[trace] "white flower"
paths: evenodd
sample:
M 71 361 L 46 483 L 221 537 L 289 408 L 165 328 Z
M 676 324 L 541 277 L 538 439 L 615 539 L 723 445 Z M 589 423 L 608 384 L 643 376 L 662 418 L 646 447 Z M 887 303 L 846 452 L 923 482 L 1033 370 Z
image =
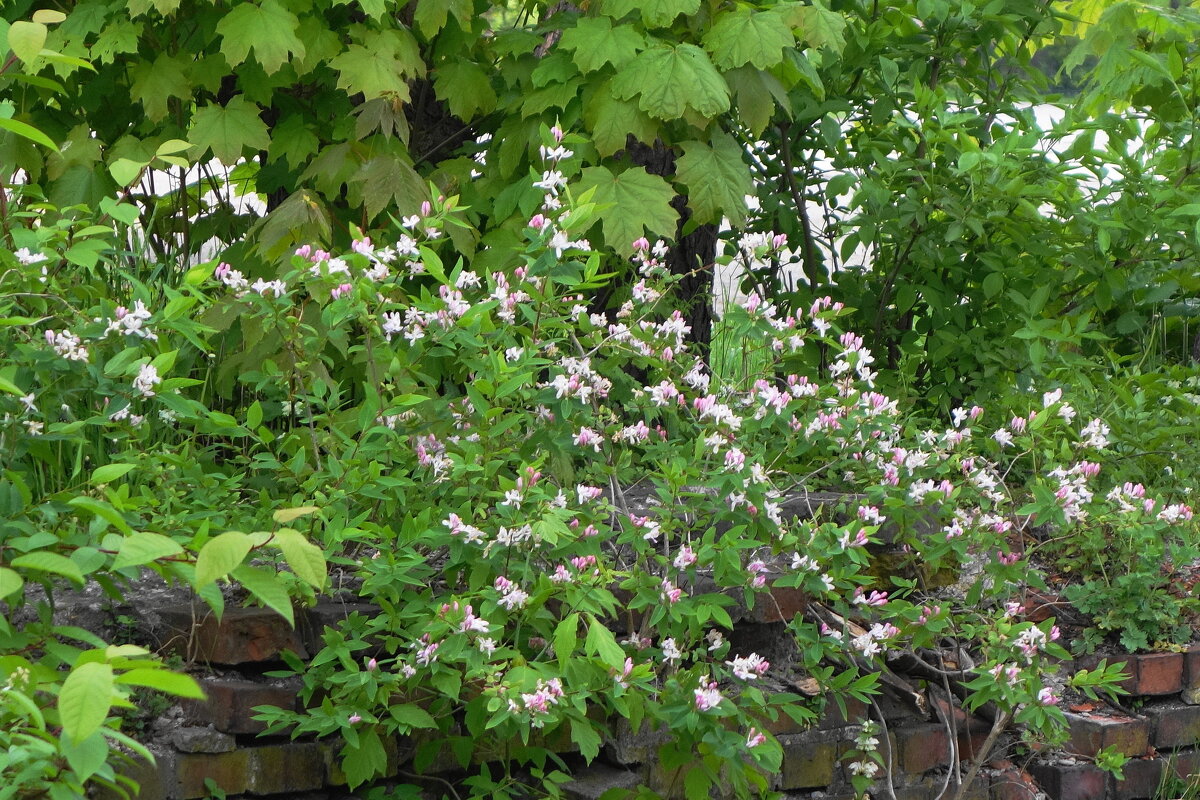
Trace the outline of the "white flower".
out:
M 681 660 L 682 654 L 673 638 L 667 638 L 660 644 L 664 658 L 668 661 L 676 661 Z
M 14 252 L 14 255 L 22 265 L 30 265 L 39 263 L 48 259 L 44 254 L 31 252 L 28 248 L 21 248 Z
M 138 376 L 133 380 L 133 388 L 141 393 L 143 397 L 151 397 L 155 395 L 155 387 L 162 382 L 156 368 L 151 364 L 148 363 L 141 366 Z

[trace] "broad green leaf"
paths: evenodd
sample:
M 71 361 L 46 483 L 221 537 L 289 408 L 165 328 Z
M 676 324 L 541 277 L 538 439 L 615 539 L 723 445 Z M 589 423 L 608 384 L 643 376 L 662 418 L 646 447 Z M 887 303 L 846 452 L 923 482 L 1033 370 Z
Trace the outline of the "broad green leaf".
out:
M 771 11 L 758 12 L 747 8 L 738 8 L 721 14 L 703 38 L 703 46 L 711 54 L 714 65 L 724 70 L 740 67 L 748 63 L 763 70 L 781 63 L 784 50 L 793 46 L 795 42 L 791 31 L 781 15 Z
M 285 586 L 275 571 L 243 565 L 233 570 L 231 576 L 264 605 L 280 614 L 290 625 L 295 626 L 294 614 L 291 599 Z
M 390 707 L 389 712 L 398 723 L 411 729 L 437 729 L 437 724 L 433 717 L 424 709 L 414 704 L 398 704 Z
M 749 66 L 743 67 L 725 72 L 724 76 L 734 93 L 738 113 L 752 134 L 759 136 L 770 122 L 777 101 L 790 112 L 788 94 L 786 88 L 772 73 Z
M 693 15 L 700 9 L 701 0 L 604 0 L 602 12 L 615 19 L 620 19 L 634 11 L 639 11 L 643 22 L 649 29 L 669 26 L 680 14 Z
M 367 781 L 384 774 L 387 764 L 387 755 L 376 730 L 372 727 L 359 732 L 357 748 L 349 743 L 341 750 L 342 766 L 348 785 L 352 789 Z
M 106 739 L 101 731 L 97 730 L 76 744 L 70 737 L 63 737 L 60 741 L 61 751 L 79 781 L 86 781 L 105 765 L 109 752 L 109 747 Z
M 38 22 L 16 21 L 11 24 L 8 31 L 7 40 L 9 49 L 24 63 L 28 64 L 39 57 L 45 44 L 48 32 L 46 26 Z
M 272 138 L 268 153 L 271 160 L 285 159 L 291 168 L 298 168 L 305 164 L 310 157 L 317 152 L 321 142 L 305 123 L 305 118 L 298 114 L 286 117 L 274 126 L 271 132 Z
M 745 197 L 754 193 L 753 180 L 742 148 L 729 134 L 719 133 L 713 137 L 712 146 L 697 141 L 685 142 L 682 146 L 684 153 L 677 161 L 676 168 L 678 179 L 688 187 L 688 203 L 695 213 L 696 221 L 703 223 L 719 223 L 723 217 L 728 217 L 735 229 L 744 225 L 747 211 Z
M 281 551 L 288 565 L 297 576 L 319 591 L 324 588 L 328 575 L 326 561 L 322 549 L 311 542 L 299 532 L 291 529 L 283 529 L 276 532 L 273 542 Z
M 58 702 L 59 717 L 65 734 L 78 743 L 98 730 L 108 716 L 113 696 L 114 679 L 112 667 L 107 663 L 88 662 L 75 667 L 66 678 L 59 693 Z
M 114 571 L 125 567 L 146 564 L 161 558 L 177 555 L 183 551 L 182 545 L 165 535 L 147 532 L 137 532 L 123 539 L 112 565 Z
M 614 29 L 608 17 L 581 18 L 575 27 L 565 30 L 558 46 L 574 52 L 573 61 L 585 73 L 601 69 L 607 63 L 619 68 L 635 57 L 646 45 L 646 39 L 633 25 L 619 25 Z
M 198 149 L 198 155 L 202 157 L 205 151 L 210 148 L 216 158 L 225 164 L 232 165 L 241 157 L 245 149 L 266 150 L 271 143 L 266 125 L 259 116 L 259 109 L 255 104 L 247 102 L 243 95 L 237 95 L 224 107 L 214 104 L 209 104 L 198 109 L 193 116 L 188 138 Z
M 16 572 L 6 567 L 0 567 L 0 599 L 4 599 L 21 590 L 24 585 L 24 579 Z
M 70 499 L 67 504 L 75 508 L 87 511 L 113 525 L 125 533 L 132 533 L 132 529 L 121 514 L 111 504 L 83 495 Z
M 90 481 L 94 485 L 98 485 L 110 483 L 126 474 L 135 467 L 131 464 L 107 464 L 93 470 Z
M 63 12 L 51 9 L 41 9 L 34 12 L 31 19 L 36 23 L 40 23 L 48 25 L 62 23 L 67 17 Z
M 840 14 L 818 5 L 792 5 L 787 11 L 788 23 L 797 29 L 797 35 L 814 48 L 827 47 L 839 53 L 845 46 L 845 37 L 846 19 Z
M 613 80 L 613 95 L 619 99 L 638 98 L 639 106 L 651 116 L 665 120 L 680 119 L 689 108 L 703 116 L 711 118 L 730 110 L 729 87 L 703 51 L 695 45 L 681 44 L 673 47 L 656 47 L 642 53 L 620 70 Z
M 156 122 L 164 118 L 168 111 L 168 101 L 172 98 L 190 98 L 192 94 L 192 87 L 184 71 L 185 63 L 162 52 L 153 62 L 146 60 L 137 62 L 131 73 L 132 83 L 130 90 L 131 96 L 140 101 L 149 120 Z
M 305 54 L 305 45 L 297 35 L 299 19 L 275 0 L 262 0 L 261 4 L 243 3 L 235 5 L 216 26 L 216 33 L 222 37 L 221 51 L 231 66 L 236 66 L 245 61 L 249 52 L 253 50 L 255 59 L 269 76 L 274 73 L 294 55 L 301 60 Z
M 434 75 L 434 86 L 437 96 L 446 102 L 452 114 L 465 121 L 471 120 L 478 114 L 491 112 L 496 107 L 497 97 L 486 72 L 474 62 L 464 59 L 458 59 L 447 62 L 436 69 Z
M 407 79 L 423 72 L 424 67 L 416 41 L 407 30 L 386 30 L 372 33 L 364 37 L 362 43 L 350 45 L 345 52 L 330 60 L 328 65 L 339 72 L 337 86 L 351 94 L 361 92 L 368 99 L 386 95 L 395 96 L 406 103 L 410 95 Z
M 598 755 L 602 741 L 601 737 L 592 724 L 585 719 L 571 719 L 571 740 L 579 746 L 579 752 L 588 764 Z
M 37 551 L 16 557 L 10 562 L 11 566 L 23 569 L 54 574 L 67 578 L 81 586 L 85 583 L 84 577 L 77 564 L 70 559 L 59 554 L 47 551 Z
M 579 619 L 578 613 L 573 613 L 560 621 L 555 630 L 554 637 L 554 649 L 560 665 L 565 665 L 570 659 L 577 645 L 578 640 L 577 631 Z
M 134 183 L 141 175 L 144 169 L 149 165 L 145 162 L 140 162 L 125 158 L 118 158 L 109 165 L 109 172 L 118 185 L 126 187 Z
M 643 167 L 635 167 L 615 175 L 605 167 L 598 166 L 583 169 L 578 191 L 595 188 L 593 200 L 598 205 L 610 204 L 606 210 L 599 212 L 606 243 L 620 253 L 632 254 L 632 243 L 649 231 L 651 235 L 674 236 L 679 214 L 669 205 L 675 194 L 670 185 L 660 176 L 648 174 Z
M 10 380 L 1 376 L 0 377 L 0 392 L 4 392 L 10 394 L 18 396 L 24 396 L 26 393 L 18 386 Z
M 594 617 L 590 622 L 585 644 L 587 651 L 591 654 L 597 655 L 609 666 L 618 670 L 623 669 L 625 654 L 610 630 Z
M 91 48 L 91 55 L 94 60 L 104 64 L 112 64 L 119 55 L 129 53 L 138 53 L 138 40 L 141 28 L 129 19 L 125 18 L 111 20 L 100 33 L 96 41 Z
M 410 164 L 398 156 L 385 154 L 367 161 L 351 180 L 353 200 L 360 200 L 369 218 L 375 217 L 386 209 L 391 209 L 395 215 L 408 214 L 419 208 L 421 202 L 428 199 L 428 188 Z
M 301 517 L 310 515 L 316 513 L 321 509 L 317 506 L 302 506 L 280 509 L 276 510 L 272 515 L 273 520 L 279 524 L 287 524 Z
M 230 531 L 216 536 L 203 545 L 198 555 L 196 565 L 195 588 L 204 586 L 226 576 L 240 565 L 251 550 L 252 544 L 251 538 L 242 532 Z
M 6 130 L 57 152 L 58 147 L 48 136 L 34 126 L 12 119 L 0 118 L 0 130 Z
M 432 37 L 445 26 L 449 14 L 453 14 L 464 29 L 468 29 L 474 14 L 474 8 L 471 0 L 418 0 L 413 19 L 415 23 L 427 39 Z

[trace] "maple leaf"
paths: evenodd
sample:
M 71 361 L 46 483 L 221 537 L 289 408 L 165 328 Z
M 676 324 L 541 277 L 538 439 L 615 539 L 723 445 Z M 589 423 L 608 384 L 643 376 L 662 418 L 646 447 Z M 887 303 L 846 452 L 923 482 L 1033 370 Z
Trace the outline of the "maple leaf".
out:
M 606 243 L 620 253 L 627 255 L 632 254 L 632 243 L 649 231 L 651 235 L 674 236 L 678 222 L 678 213 L 669 205 L 675 194 L 669 183 L 660 176 L 648 174 L 643 167 L 633 167 L 615 176 L 608 168 L 598 166 L 583 169 L 579 185 L 580 193 L 594 187 L 593 203 L 609 206 L 599 214 Z
M 656 47 L 642 53 L 622 69 L 613 80 L 613 95 L 619 99 L 630 99 L 638 95 L 639 106 L 651 116 L 665 120 L 678 119 L 688 107 L 705 117 L 710 118 L 730 110 L 729 87 L 702 49 L 694 45 L 682 44 L 677 46 Z
M 396 210 L 396 216 L 411 213 L 420 206 L 421 201 L 428 198 L 429 190 L 421 178 L 405 160 L 394 154 L 385 154 L 365 162 L 350 182 L 351 187 L 356 187 L 355 195 L 361 192 L 361 198 L 352 198 L 357 203 L 361 202 L 370 219 L 389 207 Z
M 795 43 L 791 30 L 781 15 L 772 11 L 757 12 L 741 8 L 720 15 L 702 41 L 717 67 L 728 70 L 750 63 L 763 70 L 781 63 L 785 49 L 792 47 Z
M 559 46 L 564 49 L 574 51 L 573 60 L 581 71 L 588 72 L 599 70 L 607 63 L 619 68 L 632 59 L 646 46 L 645 38 L 630 25 L 619 25 L 614 29 L 610 20 L 606 17 L 582 18 L 576 26 L 564 32 Z
M 790 116 L 790 103 L 786 89 L 777 77 L 770 72 L 749 66 L 744 66 L 737 69 L 726 72 L 724 76 L 734 93 L 738 113 L 753 135 L 759 136 L 770 122 L 776 103 Z
M 601 156 L 610 156 L 617 151 L 625 148 L 628 135 L 632 134 L 638 140 L 645 143 L 652 143 L 658 134 L 658 125 L 632 101 L 618 100 L 612 96 L 610 83 L 606 83 L 589 96 L 584 109 L 584 120 L 592 136 L 593 142 Z
M 819 5 L 796 5 L 787 8 L 787 22 L 793 27 L 798 29 L 797 35 L 814 48 L 827 47 L 840 53 L 845 46 L 844 32 L 847 23 L 843 16 Z
M 688 203 L 699 223 L 718 223 L 726 216 L 735 228 L 745 225 L 746 207 L 745 196 L 754 193 L 753 179 L 744 158 L 744 149 L 729 134 L 719 133 L 712 138 L 712 146 L 696 141 L 685 142 L 682 146 L 684 153 L 676 162 L 676 172 L 679 179 L 688 189 Z
M 465 29 L 469 28 L 474 12 L 472 0 L 419 0 L 414 15 L 414 21 L 427 39 L 431 38 L 446 25 L 448 13 L 452 14 Z
M 604 0 L 603 13 L 617 20 L 634 11 L 639 11 L 646 28 L 659 28 L 668 26 L 681 14 L 694 15 L 700 8 L 701 0 Z
M 486 73 L 476 63 L 466 60 L 452 60 L 438 67 L 435 71 L 434 88 L 438 97 L 446 102 L 452 114 L 465 121 L 470 120 L 480 113 L 488 113 L 496 107 L 497 96 Z
M 244 96 L 238 95 L 231 99 L 225 107 L 215 104 L 206 105 L 196 110 L 189 129 L 188 140 L 199 149 L 199 154 L 203 156 L 204 151 L 210 148 L 217 159 L 227 165 L 235 164 L 246 148 L 254 150 L 266 150 L 271 143 L 266 124 L 260 119 L 258 106 L 246 102 Z
M 153 62 L 143 61 L 133 70 L 133 82 L 130 89 L 131 95 L 139 100 L 145 110 L 147 118 L 154 122 L 160 120 L 167 115 L 167 100 L 173 97 L 186 98 L 191 96 L 192 90 L 181 62 L 162 52 Z
M 298 18 L 274 0 L 262 0 L 260 5 L 245 3 L 236 6 L 216 25 L 216 33 L 222 37 L 221 51 L 231 66 L 237 66 L 245 61 L 249 51 L 253 50 L 255 58 L 268 75 L 273 74 L 294 54 L 298 58 L 303 58 L 306 47 L 296 34 L 299 24 Z
M 273 161 L 283 159 L 293 168 L 296 168 L 304 164 L 307 159 L 314 154 L 319 146 L 319 139 L 307 127 L 302 116 L 297 113 L 281 119 L 271 131 L 272 137 L 268 152 L 269 158 Z
M 389 30 L 374 32 L 365 37 L 362 43 L 350 45 L 346 51 L 330 61 L 330 65 L 340 73 L 337 86 L 353 94 L 361 92 L 367 99 L 387 95 L 396 95 L 407 102 L 410 95 L 406 77 L 418 74 L 424 70 L 416 42 L 408 31 Z

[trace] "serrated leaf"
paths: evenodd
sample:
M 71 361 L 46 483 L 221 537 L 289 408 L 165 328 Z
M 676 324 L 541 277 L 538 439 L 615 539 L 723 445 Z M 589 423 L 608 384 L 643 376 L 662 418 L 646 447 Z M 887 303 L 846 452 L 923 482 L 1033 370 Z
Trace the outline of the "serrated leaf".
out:
M 355 186 L 356 201 L 360 197 L 368 216 L 372 218 L 389 208 L 397 216 L 409 213 L 420 206 L 421 202 L 428 198 L 428 189 L 421 178 L 408 163 L 394 155 L 382 155 L 365 162 L 350 182 Z
M 681 44 L 673 47 L 656 47 L 642 53 L 618 72 L 612 83 L 613 95 L 619 99 L 638 98 L 639 107 L 654 117 L 665 120 L 680 119 L 689 108 L 704 117 L 711 118 L 730 110 L 729 87 L 702 49 L 692 44 Z
M 162 52 L 153 62 L 147 60 L 139 61 L 132 71 L 131 96 L 139 100 L 150 120 L 156 122 L 164 118 L 168 111 L 168 100 L 172 98 L 191 98 L 192 88 L 184 70 L 185 64 Z
M 131 464 L 107 464 L 93 470 L 90 481 L 94 485 L 98 485 L 110 483 L 126 474 L 135 467 Z
M 76 742 L 80 742 L 99 729 L 106 719 L 110 710 L 113 693 L 114 679 L 112 667 L 106 663 L 88 662 L 75 667 L 68 675 L 61 688 L 58 699 L 59 715 L 64 734 Z
M 845 46 L 845 37 L 846 19 L 840 14 L 818 5 L 793 5 L 786 11 L 788 24 L 797 29 L 797 35 L 814 48 L 827 47 L 839 53 Z
M 281 551 L 287 564 L 297 576 L 319 591 L 324 587 L 328 574 L 326 561 L 322 550 L 297 531 L 290 529 L 284 529 L 276 532 L 273 542 Z
M 58 147 L 47 135 L 32 125 L 12 119 L 0 118 L 0 130 L 6 130 L 48 148 L 53 151 L 57 151 Z
M 286 588 L 275 571 L 243 564 L 232 571 L 231 577 L 244 587 L 250 594 L 264 605 L 280 614 L 294 628 L 295 622 L 291 599 Z
M 646 144 L 652 143 L 658 135 L 658 124 L 653 120 L 632 101 L 615 99 L 612 95 L 608 83 L 592 94 L 584 108 L 584 120 L 589 129 L 598 152 L 603 156 L 609 156 L 618 151 L 625 149 L 629 135 Z
M 259 118 L 259 109 L 255 104 L 247 102 L 241 94 L 231 99 L 226 106 L 212 104 L 199 108 L 193 116 L 188 138 L 199 150 L 200 156 L 210 147 L 214 156 L 223 163 L 229 165 L 236 163 L 246 149 L 265 150 L 271 144 L 266 124 Z
M 624 254 L 631 254 L 633 242 L 649 231 L 651 235 L 674 236 L 679 214 L 669 205 L 675 194 L 670 185 L 660 176 L 648 174 L 643 167 L 635 167 L 615 175 L 605 167 L 584 168 L 579 184 L 580 193 L 594 187 L 593 203 L 610 206 L 600 213 L 602 227 L 607 245 Z
M 205 543 L 201 549 L 197 558 L 195 577 L 195 587 L 201 587 L 225 577 L 242 563 L 252 547 L 252 540 L 245 534 L 234 530 L 219 535 Z
M 565 665 L 570 659 L 578 643 L 577 631 L 579 619 L 579 613 L 573 613 L 560 621 L 555 630 L 554 637 L 554 648 L 560 665 Z
M 112 565 L 114 571 L 125 567 L 146 564 L 161 558 L 172 556 L 183 552 L 182 546 L 174 540 L 164 535 L 147 532 L 137 532 L 123 539 Z
M 11 560 L 11 566 L 23 569 L 54 574 L 67 578 L 81 586 L 85 583 L 85 579 L 77 564 L 70 559 L 57 553 L 46 551 L 37 551 L 19 556 Z
M 136 53 L 138 49 L 138 40 L 141 29 L 130 20 L 125 18 L 111 20 L 100 33 L 95 43 L 91 46 L 91 55 L 94 60 L 104 64 L 113 63 L 118 55 L 129 53 Z
M 0 600 L 9 597 L 22 589 L 24 585 L 24 579 L 17 573 L 13 570 L 6 567 L 0 567 Z
M 700 8 L 700 0 L 604 0 L 603 13 L 617 20 L 624 17 L 633 11 L 639 11 L 643 23 L 649 28 L 667 27 L 681 14 L 694 15 Z
M 140 668 L 127 671 L 115 677 L 116 683 L 144 687 L 164 692 L 179 697 L 194 699 L 204 699 L 205 695 L 199 684 L 189 675 L 173 672 L 167 669 L 151 668 Z
M 598 755 L 602 741 L 601 736 L 587 720 L 571 719 L 571 740 L 579 746 L 579 751 L 588 764 Z
M 389 95 L 396 96 L 407 103 L 410 95 L 407 79 L 424 71 L 424 67 L 416 41 L 409 32 L 400 30 L 375 31 L 364 37 L 362 43 L 350 45 L 347 50 L 330 61 L 328 65 L 339 72 L 337 86 L 351 94 L 361 92 L 367 99 Z
M 261 4 L 245 3 L 238 4 L 216 24 L 216 33 L 222 37 L 221 51 L 230 65 L 235 67 L 244 62 L 249 52 L 253 49 L 255 59 L 269 76 L 274 73 L 293 56 L 303 60 L 306 51 L 304 44 L 297 35 L 299 19 L 275 0 L 262 0 Z
M 593 617 L 590 622 L 585 644 L 587 651 L 591 654 L 599 656 L 609 667 L 619 670 L 624 668 L 625 654 L 610 630 L 599 621 Z
M 39 57 L 45 44 L 48 32 L 46 26 L 38 22 L 17 21 L 12 23 L 8 30 L 7 41 L 9 49 L 24 63 L 28 64 Z
M 271 131 L 272 139 L 267 153 L 272 161 L 283 159 L 293 168 L 299 168 L 316 152 L 320 144 L 319 139 L 309 128 L 303 116 L 296 114 L 282 119 Z
M 437 729 L 437 724 L 433 717 L 424 709 L 414 704 L 398 704 L 390 707 L 389 712 L 398 723 L 411 729 Z
M 738 113 L 753 135 L 759 136 L 769 123 L 778 101 L 787 112 L 789 101 L 785 87 L 772 73 L 749 66 L 744 66 L 724 73 L 724 77 L 734 93 Z
M 446 102 L 452 114 L 464 121 L 472 120 L 477 114 L 490 112 L 496 107 L 497 97 L 486 72 L 471 60 L 460 59 L 445 63 L 435 70 L 434 85 L 436 95 Z
M 575 27 L 564 31 L 558 47 L 574 52 L 573 61 L 584 73 L 599 70 L 609 63 L 618 69 L 635 57 L 646 45 L 645 37 L 631 25 L 618 25 L 614 28 L 607 17 L 581 18 Z
M 754 193 L 753 179 L 745 162 L 743 148 L 729 134 L 719 133 L 713 137 L 712 146 L 701 142 L 685 142 L 682 146 L 684 153 L 676 163 L 677 178 L 688 187 L 688 205 L 694 211 L 696 220 L 702 223 L 719 223 L 723 217 L 728 217 L 735 229 L 744 225 L 747 211 L 745 196 Z
M 448 14 L 452 13 L 464 29 L 469 28 L 471 20 L 474 14 L 474 9 L 471 0 L 419 0 L 414 13 L 414 21 L 426 38 L 431 38 L 446 25 Z
M 781 63 L 785 49 L 792 47 L 795 43 L 791 30 L 781 15 L 772 11 L 756 11 L 746 8 L 738 8 L 719 15 L 713 25 L 704 36 L 702 42 L 717 67 L 727 70 L 750 64 L 764 70 Z

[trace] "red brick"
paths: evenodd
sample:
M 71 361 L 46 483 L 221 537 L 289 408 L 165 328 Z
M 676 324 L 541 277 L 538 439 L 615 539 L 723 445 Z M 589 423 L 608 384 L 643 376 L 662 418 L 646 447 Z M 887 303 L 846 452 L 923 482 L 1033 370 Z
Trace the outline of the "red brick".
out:
M 749 621 L 760 623 L 790 622 L 807 609 L 808 594 L 796 587 L 782 587 L 772 584 L 767 592 L 760 593 L 755 596 L 753 608 L 748 611 L 746 617 Z
M 949 765 L 951 761 L 950 742 L 948 727 L 934 723 L 907 728 L 897 728 L 895 732 L 898 743 L 899 764 L 904 771 L 911 774 L 920 774 L 938 767 Z
M 298 686 L 279 686 L 245 680 L 228 680 L 208 678 L 199 681 L 207 697 L 202 701 L 189 701 L 184 704 L 185 717 L 190 722 L 203 726 L 211 724 L 218 731 L 233 734 L 257 734 L 266 729 L 266 724 L 254 719 L 254 707 L 267 705 L 292 710 L 299 710 Z
M 1106 800 L 1107 773 L 1094 766 L 1086 764 L 1035 764 L 1030 767 L 1030 772 L 1042 790 L 1053 800 Z
M 1171 749 L 1181 747 L 1190 747 L 1200 743 L 1200 706 L 1194 706 L 1172 703 L 1168 705 L 1148 707 L 1142 709 L 1152 723 L 1154 731 L 1153 743 L 1156 747 Z
M 1105 716 L 1090 714 L 1078 714 L 1065 712 L 1070 729 L 1070 740 L 1067 745 L 1068 751 L 1087 756 L 1093 756 L 1103 748 L 1114 747 L 1127 756 L 1139 756 L 1147 751 L 1149 744 L 1149 726 L 1146 720 L 1120 716 Z
M 1179 653 L 1155 653 L 1138 656 L 1138 679 L 1134 694 L 1146 696 L 1158 696 L 1175 694 L 1181 691 L 1183 684 L 1183 655 Z
M 246 791 L 250 760 L 249 750 L 243 749 L 234 752 L 219 754 L 177 754 L 174 765 L 175 791 L 168 790 L 168 796 L 181 800 L 194 800 L 211 797 L 211 793 L 204 783 L 210 778 L 216 786 L 227 795 L 241 794 Z
M 826 788 L 833 782 L 838 759 L 839 745 L 835 737 L 828 734 L 819 735 L 801 734 L 801 735 L 778 737 L 783 751 L 781 783 L 780 788 L 784 790 Z
M 330 601 L 324 601 L 297 613 L 297 630 L 305 648 L 312 654 L 318 653 L 324 646 L 323 635 L 326 627 L 337 629 L 344 620 L 357 613 L 370 618 L 377 616 L 382 612 L 378 605 L 366 603 L 346 603 Z
M 1200 689 L 1200 645 L 1193 645 L 1186 650 L 1182 654 L 1184 662 L 1183 673 L 1183 679 L 1185 688 L 1196 689 Z
M 845 714 L 834 700 L 828 698 L 826 707 L 817 724 L 818 729 L 827 730 L 860 724 L 869 718 L 870 712 L 869 707 L 865 702 L 851 697 L 845 699 Z
M 1061 608 L 1067 604 L 1061 596 L 1044 594 L 1033 590 L 1027 590 L 1023 604 L 1022 613 L 1025 619 L 1031 622 L 1038 623 L 1057 616 Z
M 1184 780 L 1188 780 L 1200 775 L 1200 751 L 1194 750 L 1178 751 L 1171 754 L 1168 760 L 1168 764 L 1175 776 Z
M 1164 759 L 1132 759 L 1123 766 L 1124 779 L 1114 781 L 1114 800 L 1143 800 L 1154 797 L 1158 794 L 1162 781 L 1165 764 Z
M 220 620 L 207 609 L 194 609 L 190 606 L 174 606 L 159 612 L 165 626 L 171 631 L 163 648 L 189 659 L 224 665 L 235 665 L 279 660 L 283 651 L 290 650 L 302 658 L 308 658 L 308 654 L 297 632 L 275 611 L 257 608 L 239 608 L 227 609 Z
M 990 789 L 990 800 L 1036 800 L 1038 790 L 1030 774 L 1018 768 L 1010 762 L 1005 762 L 1000 765 L 993 765 L 998 770 L 992 778 Z
M 287 742 L 276 744 L 262 745 L 247 749 L 249 760 L 246 785 L 246 792 L 256 795 L 292 794 L 319 789 L 325 785 L 326 772 L 321 744 L 314 742 Z

